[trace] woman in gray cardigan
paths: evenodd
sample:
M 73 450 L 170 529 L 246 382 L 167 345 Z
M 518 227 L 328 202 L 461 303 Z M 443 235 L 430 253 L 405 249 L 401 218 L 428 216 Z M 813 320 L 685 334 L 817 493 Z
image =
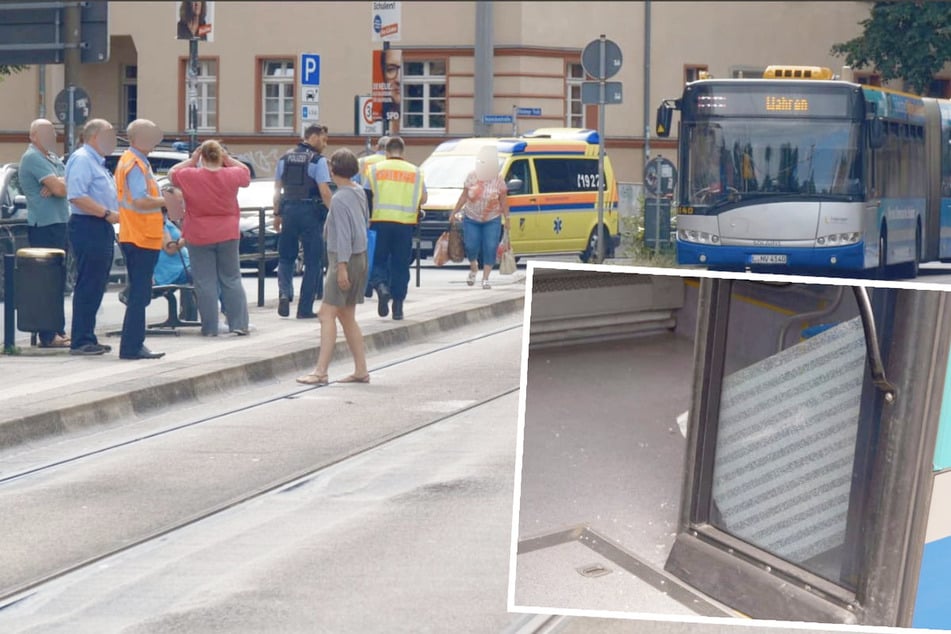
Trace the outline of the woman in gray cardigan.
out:
M 367 245 L 368 207 L 364 189 L 354 184 L 352 179 L 359 171 L 358 159 L 350 150 L 343 148 L 334 152 L 329 159 L 329 168 L 337 190 L 333 196 L 324 230 L 328 256 L 328 264 L 323 298 L 319 311 L 321 329 L 319 357 L 314 372 L 297 378 L 297 382 L 308 385 L 328 385 L 328 367 L 333 354 L 337 336 L 336 321 L 340 321 L 349 348 L 354 360 L 354 373 L 338 382 L 343 383 L 369 383 L 370 377 L 367 369 L 363 336 L 355 317 L 356 304 L 363 303 L 368 273 Z

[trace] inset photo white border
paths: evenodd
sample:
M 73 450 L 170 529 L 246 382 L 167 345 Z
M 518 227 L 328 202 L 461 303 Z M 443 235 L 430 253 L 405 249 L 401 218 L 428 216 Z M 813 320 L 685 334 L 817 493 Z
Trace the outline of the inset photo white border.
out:
M 951 612 L 939 623 L 893 628 L 894 623 L 912 624 L 916 600 L 939 605 L 951 584 L 951 457 L 951 372 L 947 372 L 951 332 L 951 287 L 937 284 L 529 261 L 527 266 L 508 596 L 508 611 L 554 617 L 535 621 L 550 629 L 560 619 L 592 618 L 657 622 L 636 631 L 670 632 L 672 623 L 697 624 L 689 631 L 742 631 L 749 627 L 818 632 L 914 632 L 951 630 Z M 782 433 L 804 439 L 811 421 L 847 448 L 849 481 L 817 502 L 846 540 L 819 558 L 811 550 L 832 544 L 818 535 L 824 517 L 800 525 L 815 534 L 798 544 L 802 552 L 763 539 L 765 527 L 726 504 L 722 482 L 729 450 L 742 458 L 755 445 L 736 442 L 766 420 L 783 429 L 770 435 L 757 428 L 762 460 L 779 463 Z M 756 402 L 746 402 L 745 427 L 729 420 L 721 400 L 744 392 L 785 403 L 797 388 L 808 398 L 778 426 Z M 760 487 L 761 497 L 792 505 L 791 496 L 819 496 L 818 487 L 795 490 L 739 480 L 732 490 Z M 815 408 L 837 397 L 848 412 L 835 420 Z M 794 284 L 793 309 L 766 301 Z M 611 465 L 642 462 L 654 472 L 632 476 L 632 470 Z M 531 577 L 519 574 L 519 562 L 533 556 Z M 733 288 L 763 290 L 763 298 L 752 292 L 735 301 Z M 665 520 L 641 512 L 663 504 Z M 716 434 L 718 426 L 733 432 L 730 446 Z M 774 389 L 784 371 L 789 390 Z M 871 479 L 855 488 L 850 482 L 860 475 Z M 749 477 L 774 478 L 762 470 Z M 528 436 L 525 422 L 537 418 Z

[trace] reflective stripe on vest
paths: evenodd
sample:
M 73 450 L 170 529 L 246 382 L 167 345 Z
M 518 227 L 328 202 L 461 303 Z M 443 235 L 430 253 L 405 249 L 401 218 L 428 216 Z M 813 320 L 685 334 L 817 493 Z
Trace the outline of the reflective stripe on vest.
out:
M 416 224 L 418 211 L 422 197 L 423 179 L 418 168 L 405 160 L 397 159 L 387 159 L 371 165 L 369 182 L 373 197 L 372 221 L 394 222 L 405 224 Z
M 115 173 L 115 180 L 119 203 L 119 241 L 130 243 L 144 249 L 162 249 L 164 225 L 163 214 L 157 208 L 154 212 L 140 213 L 134 209 L 132 197 L 127 185 L 127 177 L 133 167 L 138 166 L 145 177 L 148 196 L 160 197 L 158 186 L 148 163 L 142 160 L 131 149 L 125 151 L 120 158 Z

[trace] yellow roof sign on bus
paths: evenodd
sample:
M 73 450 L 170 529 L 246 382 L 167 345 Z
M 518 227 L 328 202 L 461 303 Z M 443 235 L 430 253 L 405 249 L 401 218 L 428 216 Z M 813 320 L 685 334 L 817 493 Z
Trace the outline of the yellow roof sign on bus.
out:
M 834 78 L 831 69 L 825 67 L 809 66 L 801 66 L 771 65 L 766 68 L 763 75 L 763 79 L 803 79 L 830 80 Z

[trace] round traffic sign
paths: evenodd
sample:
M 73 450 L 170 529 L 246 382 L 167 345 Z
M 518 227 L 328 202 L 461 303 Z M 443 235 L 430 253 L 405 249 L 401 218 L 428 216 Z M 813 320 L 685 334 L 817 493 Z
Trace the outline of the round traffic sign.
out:
M 87 121 L 91 112 L 91 101 L 89 95 L 81 88 L 75 86 L 73 94 L 73 112 L 74 124 L 81 125 Z M 69 111 L 69 89 L 64 89 L 59 92 L 55 98 L 54 107 L 55 113 L 59 121 L 64 124 L 68 123 Z
M 363 104 L 362 109 L 362 116 L 364 124 L 368 126 L 372 126 L 375 121 L 373 114 L 373 103 L 372 99 L 366 99 Z
M 581 58 L 582 67 L 588 75 L 600 80 L 604 80 L 614 76 L 619 72 L 622 62 L 622 54 L 620 48 L 614 41 L 606 39 L 597 39 L 588 43 L 583 50 Z M 602 42 L 604 49 L 604 64 L 601 63 L 601 54 Z
M 671 194 L 674 190 L 677 173 L 675 166 L 671 161 L 663 157 L 655 157 L 649 161 L 645 167 L 644 176 L 644 184 L 647 191 L 655 196 L 665 196 Z

